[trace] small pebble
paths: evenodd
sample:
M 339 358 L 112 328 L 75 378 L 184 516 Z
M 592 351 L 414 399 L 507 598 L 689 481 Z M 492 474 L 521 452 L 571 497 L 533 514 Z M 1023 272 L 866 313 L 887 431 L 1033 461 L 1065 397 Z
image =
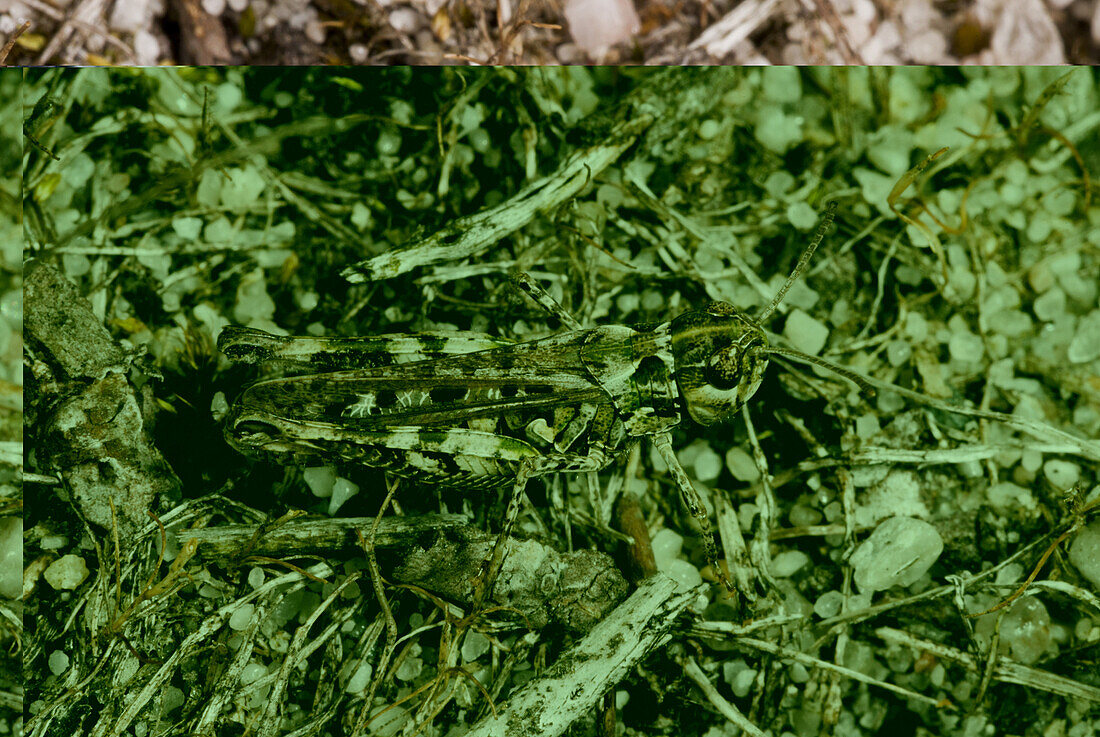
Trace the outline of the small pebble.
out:
M 56 590 L 72 590 L 80 586 L 90 573 L 83 558 L 75 555 L 69 554 L 62 557 L 52 563 L 46 570 L 43 575 L 47 582 Z
M 360 662 L 356 670 L 349 680 L 345 688 L 345 692 L 353 694 L 360 693 L 369 686 L 371 677 L 373 673 L 373 669 L 370 663 L 364 662 Z
M 876 415 L 872 413 L 865 413 L 856 419 L 855 424 L 855 430 L 858 437 L 864 440 L 869 439 L 878 433 L 880 429 L 879 421 Z
M 843 594 L 839 591 L 835 590 L 831 590 L 821 595 L 815 602 L 813 606 L 814 613 L 823 619 L 833 617 L 840 613 L 843 603 Z
M 66 653 L 60 650 L 55 650 L 48 656 L 48 666 L 50 670 L 54 675 L 59 676 L 69 669 L 70 663 L 70 658 Z
M 1078 465 L 1072 462 L 1058 459 L 1050 459 L 1044 464 L 1043 468 L 1044 474 L 1048 481 L 1058 489 L 1067 490 L 1075 484 L 1076 484 L 1080 477 L 1080 469 Z
M 1077 569 L 1080 574 L 1091 583 L 1095 590 L 1100 588 L 1100 518 L 1096 518 L 1088 525 L 1077 532 L 1070 546 L 1068 556 L 1070 561 Z
M 1037 318 L 1045 322 L 1053 321 L 1065 311 L 1066 301 L 1066 296 L 1064 291 L 1057 287 L 1053 287 L 1036 298 L 1033 304 L 1033 311 Z
M 681 558 L 677 558 L 670 563 L 663 572 L 676 582 L 678 590 L 685 591 L 699 586 L 702 582 L 702 577 L 699 569 L 689 562 Z
M 887 345 L 886 349 L 887 359 L 892 367 L 899 367 L 908 361 L 912 354 L 912 348 L 909 342 L 902 340 L 892 340 Z
M 1043 457 L 1042 452 L 1028 448 L 1023 451 L 1021 455 L 1020 464 L 1022 468 L 1030 473 L 1036 473 L 1042 465 Z
M 794 574 L 805 566 L 810 562 L 809 556 L 803 552 L 795 550 L 781 552 L 772 559 L 769 568 L 772 575 L 778 578 L 787 578 Z
M 829 334 L 829 328 L 800 309 L 794 309 L 788 316 L 784 327 L 783 334 L 792 345 L 799 350 L 812 355 L 818 354 L 826 344 Z
M 359 486 L 348 480 L 338 476 L 333 486 L 332 494 L 329 505 L 329 515 L 335 515 L 343 504 L 349 499 L 357 494 L 359 490 Z
M 1100 309 L 1092 311 L 1078 323 L 1076 333 L 1069 346 L 1067 356 L 1071 363 L 1085 363 L 1100 358 Z
M 236 631 L 240 631 L 246 629 L 252 621 L 255 609 L 253 604 L 246 603 L 238 607 L 231 615 L 228 623 L 230 628 Z
M 791 524 L 796 527 L 805 527 L 817 524 L 822 520 L 822 513 L 819 509 L 803 504 L 796 504 L 792 506 L 788 518 Z
M 856 584 L 863 592 L 880 591 L 897 585 L 908 586 L 920 579 L 931 567 L 943 551 L 943 541 L 935 527 L 922 520 L 909 517 L 892 517 L 882 522 L 857 549 L 850 559 Z
M 409 34 L 415 32 L 419 27 L 423 18 L 420 13 L 410 7 L 400 7 L 390 12 L 389 19 L 392 28 L 397 32 Z
M 740 447 L 735 446 L 728 450 L 725 457 L 726 465 L 736 480 L 751 483 L 759 479 L 760 475 L 759 471 L 751 455 Z
M 694 461 L 693 468 L 697 479 L 705 483 L 711 482 L 718 478 L 722 468 L 722 460 L 721 456 L 707 445 L 699 450 L 699 452 Z
M 918 343 L 924 340 L 928 334 L 928 322 L 923 316 L 915 312 L 910 312 L 906 316 L 903 330 L 907 337 Z
M 651 546 L 658 569 L 664 571 L 671 562 L 679 557 L 682 548 L 683 536 L 665 527 L 654 534 L 651 540 Z
M 948 346 L 951 357 L 958 361 L 976 362 L 981 360 L 984 352 L 984 346 L 980 337 L 968 331 L 958 331 L 953 333 L 949 341 Z
M 467 634 L 463 641 L 461 652 L 463 660 L 468 663 L 475 661 L 485 653 L 489 651 L 491 643 L 489 639 L 482 634 L 478 632 L 471 630 Z
M 1013 604 L 1001 623 L 1000 632 L 1002 646 L 1006 646 L 1013 659 L 1028 665 L 1035 663 L 1044 655 L 1051 643 L 1051 619 L 1045 607 L 1036 597 L 1029 596 L 1019 600 Z
M 263 569 L 256 567 L 252 567 L 249 572 L 247 581 L 253 589 L 259 588 L 263 584 L 265 577 Z
M 331 497 L 336 479 L 336 471 L 334 467 L 329 466 L 306 468 L 303 472 L 303 479 L 315 497 L 326 498 Z
M 267 674 L 267 669 L 264 665 L 256 663 L 250 663 L 241 671 L 240 681 L 244 686 L 252 683 Z

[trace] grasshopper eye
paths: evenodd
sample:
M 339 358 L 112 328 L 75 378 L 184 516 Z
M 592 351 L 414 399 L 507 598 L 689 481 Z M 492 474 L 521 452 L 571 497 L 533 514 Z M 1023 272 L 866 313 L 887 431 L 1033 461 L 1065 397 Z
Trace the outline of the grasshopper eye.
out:
M 723 390 L 733 389 L 738 384 L 741 372 L 734 347 L 713 352 L 707 360 L 705 375 L 708 383 L 718 389 Z

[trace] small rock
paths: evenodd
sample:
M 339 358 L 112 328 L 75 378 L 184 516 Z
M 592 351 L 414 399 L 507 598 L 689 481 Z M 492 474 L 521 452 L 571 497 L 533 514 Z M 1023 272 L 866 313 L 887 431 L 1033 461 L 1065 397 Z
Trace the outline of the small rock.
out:
M 759 479 L 760 475 L 752 456 L 740 447 L 732 447 L 726 454 L 725 459 L 727 467 L 736 480 L 744 482 L 754 482 Z
M 62 557 L 52 563 L 46 570 L 43 575 L 47 582 L 56 590 L 74 590 L 89 576 L 89 570 L 83 558 L 76 555 L 69 554 Z
M 880 524 L 852 555 L 850 562 L 854 571 L 854 580 L 862 592 L 881 591 L 897 585 L 906 586 L 913 584 L 925 574 L 937 560 L 943 549 L 943 541 L 935 527 L 925 521 L 909 517 L 891 517 Z
M 1079 322 L 1076 333 L 1069 346 L 1067 356 L 1071 363 L 1084 363 L 1100 358 L 1100 309 L 1092 311 Z
M 789 315 L 785 324 L 783 334 L 791 344 L 799 350 L 811 355 L 817 355 L 828 341 L 829 331 L 828 327 L 806 313 L 799 309 L 794 309 Z
M 1043 466 L 1044 475 L 1050 483 L 1059 489 L 1068 489 L 1078 482 L 1080 476 L 1080 469 L 1078 465 L 1072 462 L 1058 459 L 1049 459 Z
M 1094 519 L 1090 524 L 1079 531 L 1074 537 L 1069 549 L 1068 557 L 1079 573 L 1093 585 L 1094 589 L 1100 589 L 1100 519 Z

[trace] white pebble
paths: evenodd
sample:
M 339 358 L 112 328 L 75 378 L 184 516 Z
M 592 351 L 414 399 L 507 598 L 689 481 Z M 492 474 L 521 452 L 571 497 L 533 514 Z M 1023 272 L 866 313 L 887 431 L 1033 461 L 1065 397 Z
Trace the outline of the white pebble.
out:
M 958 361 L 976 362 L 981 360 L 984 352 L 984 346 L 980 337 L 968 331 L 957 331 L 952 334 L 948 346 L 951 357 Z
M 354 694 L 359 693 L 369 686 L 373 670 L 370 663 L 361 661 L 345 687 L 345 692 Z
M 700 571 L 691 563 L 681 558 L 677 558 L 671 562 L 663 572 L 676 582 L 678 590 L 685 591 L 698 586 L 702 583 L 702 579 Z
M 751 483 L 759 479 L 760 475 L 759 471 L 751 455 L 741 448 L 736 446 L 731 448 L 726 454 L 725 459 L 727 467 L 735 478 L 739 481 Z
M 1090 581 L 1095 589 L 1100 589 L 1100 518 L 1096 518 L 1088 525 L 1077 532 L 1070 546 L 1068 556 L 1070 561 L 1085 578 Z
M 331 497 L 336 479 L 336 471 L 334 467 L 330 466 L 324 466 L 322 467 L 316 467 L 306 468 L 303 473 L 303 478 L 305 482 L 310 489 L 314 496 L 322 498 Z
M 928 336 L 928 322 L 923 316 L 915 312 L 911 312 L 906 315 L 904 326 L 904 331 L 907 337 L 917 342 L 923 341 Z
M 52 563 L 46 570 L 43 575 L 47 582 L 56 590 L 71 590 L 76 588 L 89 576 L 89 571 L 83 558 L 75 555 L 69 554 L 62 557 Z
M 225 176 L 220 193 L 223 206 L 232 210 L 246 210 L 257 202 L 266 187 L 266 183 L 258 170 L 253 165 L 240 168 L 233 167 L 225 169 Z
M 471 630 L 467 634 L 463 641 L 461 652 L 463 660 L 468 663 L 475 661 L 484 654 L 489 651 L 491 643 L 489 639 L 482 634 L 478 632 Z
M 414 33 L 420 26 L 422 19 L 420 13 L 410 7 L 403 6 L 392 11 L 389 16 L 389 21 L 392 28 L 397 32 L 407 34 Z
M 859 547 L 850 559 L 856 584 L 863 592 L 880 591 L 898 585 L 909 586 L 925 575 L 943 551 L 943 541 L 935 527 L 922 520 L 909 517 L 891 517 L 881 523 Z
M 1021 467 L 1026 471 L 1030 473 L 1035 473 L 1042 465 L 1043 454 L 1039 451 L 1029 448 L 1022 451 L 1020 462 Z
M 267 669 L 264 665 L 256 663 L 248 663 L 241 672 L 240 681 L 244 686 L 250 684 L 267 674 Z
M 731 689 L 735 696 L 742 698 L 748 695 L 756 679 L 757 673 L 756 669 L 747 668 L 737 673 L 733 678 L 731 685 Z
M 788 518 L 792 526 L 799 527 L 805 527 L 817 524 L 822 520 L 822 512 L 817 508 L 796 502 L 792 507 L 790 512 Z
M 220 16 L 225 11 L 226 5 L 226 0 L 202 0 L 202 7 L 205 12 L 213 16 Z
M 203 223 L 202 219 L 195 217 L 180 217 L 173 219 L 172 224 L 173 229 L 180 238 L 189 241 L 196 240 L 200 234 Z
M 631 0 L 566 0 L 563 11 L 568 24 L 570 33 L 577 45 L 587 53 L 598 56 L 612 46 L 626 40 L 636 33 L 640 27 L 640 20 Z
M 1044 464 L 1043 468 L 1044 474 L 1048 481 L 1058 489 L 1067 490 L 1075 484 L 1080 479 L 1080 469 L 1078 465 L 1072 462 L 1058 459 L 1050 459 Z
M 801 78 L 802 72 L 798 68 L 790 66 L 768 66 L 760 69 L 761 75 L 761 86 L 765 97 L 771 100 L 782 103 L 793 103 L 798 101 L 802 94 Z
M 794 309 L 789 315 L 785 323 L 783 334 L 794 347 L 803 352 L 813 355 L 818 354 L 825 345 L 829 335 L 828 327 L 806 313 L 799 309 Z
M 781 552 L 771 560 L 769 569 L 773 576 L 780 578 L 785 578 L 789 577 L 804 567 L 810 562 L 810 558 L 806 553 L 795 550 Z
M 1053 287 L 1036 298 L 1033 304 L 1033 311 L 1037 318 L 1045 322 L 1053 321 L 1065 311 L 1066 301 L 1066 296 L 1064 291 L 1057 287 Z
M 0 520 L 0 596 L 10 599 L 17 599 L 22 592 L 23 552 L 23 520 L 19 517 L 7 517 Z
M 665 571 L 672 561 L 678 558 L 681 552 L 683 539 L 679 534 L 667 528 L 659 530 L 652 538 L 651 545 L 658 570 Z
M 365 44 L 359 43 L 354 43 L 348 46 L 348 52 L 351 59 L 354 63 L 359 64 L 365 63 L 369 56 L 369 49 Z
M 1003 645 L 1007 645 L 1013 659 L 1028 665 L 1035 663 L 1044 655 L 1051 642 L 1050 616 L 1042 602 L 1035 597 L 1030 596 L 1017 601 L 1005 616 L 999 630 Z
M 160 61 L 160 43 L 154 35 L 145 30 L 138 30 L 134 35 L 133 46 L 137 64 L 141 66 L 154 66 Z
M 912 347 L 908 341 L 900 340 L 892 340 L 886 346 L 887 359 L 892 366 L 897 367 L 902 365 L 909 360 L 912 354 Z
M 855 431 L 858 437 L 865 440 L 871 438 L 879 432 L 880 428 L 879 422 L 876 415 L 872 413 L 865 413 L 856 419 L 855 424 Z
M 309 21 L 305 24 L 304 33 L 309 40 L 316 44 L 322 44 L 325 42 L 327 33 L 325 25 L 319 20 L 314 19 Z
M 338 477 L 334 484 L 329 505 L 329 515 L 335 515 L 343 504 L 349 499 L 357 494 L 359 490 L 359 486 L 342 477 Z
M 840 613 L 843 604 L 844 596 L 840 591 L 834 590 L 830 590 L 821 595 L 814 603 L 813 608 L 815 614 L 823 619 L 833 617 Z
M 247 603 L 238 607 L 231 615 L 228 623 L 230 628 L 236 631 L 240 631 L 246 629 L 252 621 L 255 608 L 253 604 Z
M 1076 333 L 1069 346 L 1067 355 L 1071 363 L 1083 363 L 1092 361 L 1100 357 L 1100 309 L 1092 311 L 1078 323 Z
M 989 488 L 986 494 L 990 505 L 997 509 L 1008 510 L 1019 508 L 1026 510 L 1036 509 L 1037 504 L 1034 498 L 1028 490 L 1010 482 L 999 482 Z
M 48 656 L 48 666 L 52 674 L 59 676 L 69 669 L 70 663 L 70 658 L 66 653 L 60 650 L 55 650 Z
M 185 704 L 185 697 L 181 689 L 171 685 L 164 687 L 162 692 L 161 707 L 162 713 L 167 714 Z
M 695 459 L 693 466 L 696 478 L 703 482 L 711 482 L 718 478 L 722 468 L 722 458 L 708 444 L 699 450 L 699 452 Z
M 252 567 L 249 572 L 247 580 L 250 586 L 254 589 L 259 588 L 263 583 L 265 579 L 265 574 L 262 568 L 256 567 Z

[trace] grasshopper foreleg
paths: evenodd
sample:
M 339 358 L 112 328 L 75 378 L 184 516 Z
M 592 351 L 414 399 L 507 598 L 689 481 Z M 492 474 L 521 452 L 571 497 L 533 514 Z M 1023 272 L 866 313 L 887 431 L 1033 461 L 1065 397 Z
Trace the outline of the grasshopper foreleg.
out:
M 677 459 L 672 446 L 670 434 L 661 431 L 653 436 L 654 446 L 666 464 L 678 488 L 682 502 L 699 524 L 707 558 L 720 582 L 731 592 L 735 589 L 718 562 L 718 554 L 705 505 L 691 481 Z

